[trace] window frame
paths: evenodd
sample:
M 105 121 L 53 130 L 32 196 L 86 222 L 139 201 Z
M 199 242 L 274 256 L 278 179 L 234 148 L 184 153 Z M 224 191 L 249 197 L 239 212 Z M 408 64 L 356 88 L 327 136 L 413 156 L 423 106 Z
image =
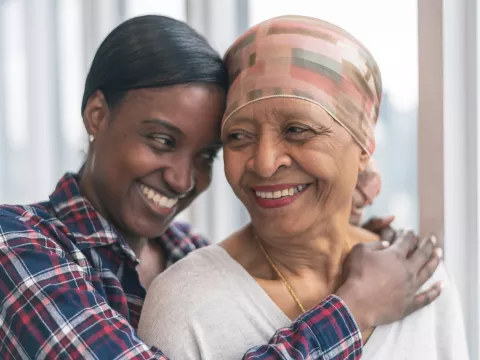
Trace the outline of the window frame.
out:
M 478 20 L 479 16 L 477 1 L 461 0 L 440 1 L 434 0 L 418 0 L 419 48 L 419 169 L 419 221 L 421 234 L 436 233 L 445 249 L 445 263 L 458 291 L 463 310 L 471 359 L 479 359 L 479 333 L 480 317 L 478 306 L 480 301 L 479 266 L 479 186 L 479 150 L 478 103 L 479 99 L 478 84 Z

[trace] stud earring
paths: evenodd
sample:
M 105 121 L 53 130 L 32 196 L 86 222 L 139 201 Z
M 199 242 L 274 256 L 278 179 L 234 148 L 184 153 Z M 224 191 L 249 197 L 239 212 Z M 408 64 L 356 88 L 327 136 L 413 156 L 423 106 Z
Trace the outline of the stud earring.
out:
M 89 137 L 89 142 L 92 143 L 95 139 L 94 135 L 90 134 Z

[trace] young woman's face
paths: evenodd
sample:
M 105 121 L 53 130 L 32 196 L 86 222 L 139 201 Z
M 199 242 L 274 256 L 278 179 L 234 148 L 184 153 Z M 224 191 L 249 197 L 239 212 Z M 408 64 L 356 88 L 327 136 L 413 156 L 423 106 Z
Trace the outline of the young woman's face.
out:
M 90 113 L 92 119 L 97 119 L 94 132 L 87 118 L 86 123 L 90 133 L 94 133 L 95 139 L 90 148 L 89 159 L 86 165 L 91 176 L 95 204 L 104 216 L 123 232 L 132 236 L 156 237 L 162 234 L 172 219 L 209 186 L 211 179 L 212 163 L 221 147 L 220 134 L 220 123 L 224 108 L 224 92 L 219 88 L 212 85 L 180 85 L 159 89 L 144 89 L 129 91 L 124 99 L 113 110 L 100 108 L 106 105 L 101 93 L 94 94 L 105 105 L 99 105 L 97 111 L 89 110 L 88 106 L 94 106 L 96 99 L 90 101 L 85 113 Z

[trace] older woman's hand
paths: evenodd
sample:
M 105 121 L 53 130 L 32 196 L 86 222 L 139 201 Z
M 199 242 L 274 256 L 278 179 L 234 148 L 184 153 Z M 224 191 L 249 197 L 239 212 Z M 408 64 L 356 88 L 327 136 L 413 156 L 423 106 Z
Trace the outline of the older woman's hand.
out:
M 424 292 L 416 294 L 435 271 L 440 261 L 441 251 L 435 249 L 436 238 L 418 239 L 412 231 L 400 233 L 392 245 L 384 242 L 379 242 L 355 245 L 345 263 L 344 271 L 345 277 L 345 283 L 338 289 L 337 295 L 348 305 L 362 332 L 370 327 L 391 323 L 399 320 L 434 301 L 439 296 L 441 289 L 441 284 L 436 284 Z

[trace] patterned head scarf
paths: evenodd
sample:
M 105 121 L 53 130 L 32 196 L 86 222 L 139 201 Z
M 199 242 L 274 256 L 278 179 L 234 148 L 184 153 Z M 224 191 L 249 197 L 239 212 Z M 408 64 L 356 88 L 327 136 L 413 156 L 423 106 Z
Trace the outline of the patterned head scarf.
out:
M 371 205 L 380 192 L 381 188 L 381 176 L 373 159 L 371 159 L 363 172 L 359 173 L 355 190 L 354 191 L 352 199 L 352 207 L 350 219 L 350 223 L 358 226 L 362 220 L 363 211 L 367 206 Z
M 374 128 L 378 114 L 382 91 L 381 78 L 378 66 L 372 56 L 362 44 L 346 31 L 327 22 L 318 19 L 300 16 L 282 16 L 265 21 L 251 28 L 232 45 L 225 55 L 226 64 L 229 71 L 230 88 L 227 98 L 227 107 L 222 124 L 222 128 L 235 113 L 248 104 L 265 99 L 279 97 L 301 99 L 321 107 L 341 126 L 347 131 L 367 154 L 371 155 L 375 149 Z

